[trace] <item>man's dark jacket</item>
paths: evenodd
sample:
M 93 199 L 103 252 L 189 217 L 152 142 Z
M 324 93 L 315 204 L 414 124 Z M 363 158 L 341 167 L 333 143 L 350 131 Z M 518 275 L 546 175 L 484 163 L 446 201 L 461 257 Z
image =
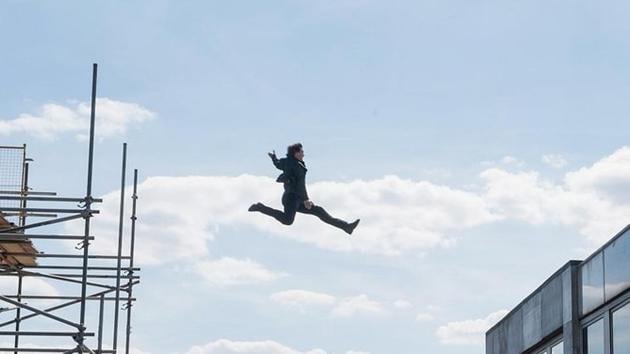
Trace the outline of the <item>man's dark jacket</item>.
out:
M 284 184 L 285 193 L 293 193 L 303 200 L 309 200 L 309 198 L 306 190 L 305 179 L 307 169 L 303 161 L 299 161 L 293 157 L 289 157 L 278 159 L 274 156 L 272 156 L 272 161 L 276 168 L 284 172 L 280 175 L 279 175 L 276 181 Z

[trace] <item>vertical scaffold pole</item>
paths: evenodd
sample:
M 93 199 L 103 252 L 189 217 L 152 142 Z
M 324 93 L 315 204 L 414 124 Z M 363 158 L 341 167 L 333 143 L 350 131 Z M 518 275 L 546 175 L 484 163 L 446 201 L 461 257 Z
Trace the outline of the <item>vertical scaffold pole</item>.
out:
M 22 177 L 21 196 L 26 197 L 28 194 L 28 164 L 26 161 L 26 144 L 23 144 L 23 150 L 22 173 Z M 24 226 L 26 223 L 26 212 L 20 210 L 19 222 L 19 226 Z M 20 202 L 20 208 L 25 209 L 27 205 L 27 201 L 25 197 Z
M 91 214 L 92 194 L 92 180 L 93 166 L 95 119 L 96 99 L 97 77 L 97 65 L 95 62 L 93 65 L 92 87 L 91 104 L 90 125 L 89 142 L 88 165 L 87 178 L 87 186 L 85 200 L 85 212 L 84 217 L 85 223 L 85 227 L 83 243 L 83 258 L 82 281 L 81 293 L 80 322 L 81 327 L 79 330 L 78 341 L 79 346 L 83 345 L 85 330 L 86 297 L 87 285 L 87 278 L 89 247 L 90 223 Z
M 16 327 L 16 332 L 14 340 L 14 348 L 19 348 L 19 335 L 20 327 L 21 313 L 21 309 L 19 306 L 16 311 L 16 324 L 15 329 Z M 17 297 L 17 301 L 20 302 L 22 301 L 22 295 L 23 277 L 21 273 L 18 273 L 18 280 Z M 17 350 L 14 354 L 18 354 Z
M 104 305 L 104 300 L 105 294 L 101 294 L 100 296 L 99 303 L 100 301 L 99 310 L 99 324 L 98 328 L 97 349 L 97 353 L 100 354 L 102 353 L 103 331 L 103 327 Z
M 23 166 L 22 185 L 22 189 L 21 194 L 23 198 L 20 203 L 22 209 L 25 209 L 27 206 L 27 201 L 25 197 L 28 195 L 28 177 L 29 165 L 26 161 L 26 144 L 23 145 L 24 152 L 23 153 Z M 16 311 L 16 315 L 15 322 L 16 320 L 15 330 L 16 332 L 14 340 L 14 348 L 19 348 L 19 336 L 21 320 L 21 309 L 19 306 Z M 18 275 L 17 301 L 20 302 L 22 301 L 22 297 L 23 277 L 20 272 Z M 26 225 L 26 213 L 22 210 L 20 213 L 19 225 L 22 226 Z M 17 350 L 14 354 L 18 354 Z
M 129 354 L 130 348 L 131 322 L 131 317 L 133 289 L 132 281 L 134 262 L 135 233 L 136 220 L 137 220 L 136 212 L 137 198 L 138 169 L 134 169 L 133 185 L 132 206 L 130 246 L 129 276 L 128 285 L 127 313 L 126 334 L 125 354 Z
M 124 208 L 125 190 L 126 165 L 127 151 L 127 144 L 124 142 L 123 147 L 121 180 L 120 200 L 119 219 L 118 240 L 118 244 L 116 278 L 115 303 L 114 310 L 113 349 L 115 353 L 117 350 L 118 333 L 120 298 L 121 268 L 122 247 L 123 233 Z

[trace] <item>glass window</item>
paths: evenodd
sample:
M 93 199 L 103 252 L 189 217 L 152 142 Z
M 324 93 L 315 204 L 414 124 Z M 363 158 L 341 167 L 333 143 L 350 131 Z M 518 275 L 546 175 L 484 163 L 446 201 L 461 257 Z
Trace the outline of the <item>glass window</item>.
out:
M 621 308 L 613 312 L 612 317 L 613 354 L 630 354 L 630 303 L 625 305 Z
M 584 354 L 604 354 L 604 322 L 602 318 L 596 322 L 590 325 L 584 329 Z
M 551 348 L 551 354 L 564 354 L 563 343 L 564 342 L 561 342 L 555 345 Z
M 581 266 L 582 292 L 582 314 L 586 314 L 600 305 L 604 303 L 603 255 L 600 253 Z
M 607 301 L 630 287 L 630 232 L 627 232 L 604 249 L 605 277 L 606 282 L 605 287 L 605 296 Z

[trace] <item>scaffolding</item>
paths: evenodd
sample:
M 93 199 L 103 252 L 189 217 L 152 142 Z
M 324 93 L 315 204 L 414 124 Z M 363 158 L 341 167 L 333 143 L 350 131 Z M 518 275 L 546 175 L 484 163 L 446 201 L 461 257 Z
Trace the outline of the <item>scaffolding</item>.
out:
M 132 304 L 136 301 L 133 295 L 134 286 L 139 283 L 139 268 L 134 265 L 138 170 L 133 170 L 129 240 L 123 256 L 123 237 L 127 152 L 127 144 L 123 144 L 116 255 L 90 253 L 90 244 L 97 241 L 91 230 L 91 221 L 100 211 L 93 207 L 104 200 L 92 197 L 96 100 L 97 64 L 93 64 L 93 69 L 86 193 L 84 197 L 59 197 L 56 193 L 33 191 L 28 185 L 29 163 L 25 146 L 0 146 L 0 288 L 3 293 L 0 297 L 0 352 L 75 353 L 112 353 L 123 352 L 119 348 L 119 328 L 121 311 L 126 311 L 124 353 L 129 354 L 130 348 Z M 40 248 L 60 252 L 50 253 L 38 251 L 33 242 Z M 8 293 L 7 284 L 15 285 L 14 292 Z M 77 243 L 73 250 L 67 245 Z M 46 231 L 38 232 L 43 227 Z

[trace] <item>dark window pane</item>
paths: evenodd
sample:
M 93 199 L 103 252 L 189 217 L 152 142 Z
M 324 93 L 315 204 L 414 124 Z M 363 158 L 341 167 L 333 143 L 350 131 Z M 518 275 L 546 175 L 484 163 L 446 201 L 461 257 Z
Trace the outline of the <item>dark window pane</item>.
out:
M 584 339 L 584 347 L 585 351 L 584 354 L 604 354 L 604 323 L 602 319 L 601 319 L 596 322 L 585 328 Z
M 613 312 L 612 328 L 613 342 L 613 354 L 630 354 L 630 304 L 627 304 L 620 309 Z
M 586 314 L 600 305 L 604 302 L 603 259 L 602 253 L 600 253 L 581 266 L 582 292 L 582 314 Z
M 551 352 L 551 354 L 563 354 L 564 352 L 563 346 L 563 342 L 561 342 L 552 347 Z
M 608 246 L 604 251 L 605 268 L 605 277 L 606 281 L 605 288 L 605 294 L 606 300 L 609 300 L 623 291 L 630 288 L 630 233 L 626 232 L 613 243 Z

